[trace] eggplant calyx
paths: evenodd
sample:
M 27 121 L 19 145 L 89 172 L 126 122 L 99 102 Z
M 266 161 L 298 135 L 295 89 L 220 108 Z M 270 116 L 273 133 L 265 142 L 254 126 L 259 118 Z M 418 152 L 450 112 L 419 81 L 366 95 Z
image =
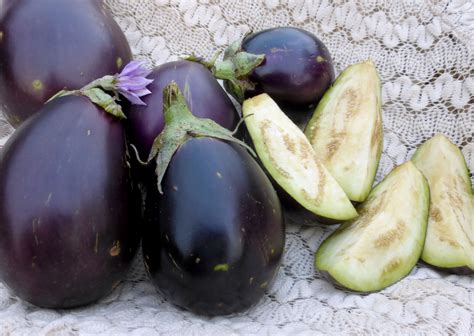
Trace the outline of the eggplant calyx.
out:
M 101 107 L 107 112 L 120 119 L 127 119 L 119 102 L 120 100 L 119 95 L 123 96 L 133 104 L 138 105 L 146 105 L 140 98 L 151 93 L 146 87 L 154 81 L 145 77 L 151 72 L 144 67 L 144 63 L 139 61 L 132 61 L 124 67 L 121 73 L 113 75 L 107 75 L 95 80 L 78 90 L 61 90 L 49 99 L 48 102 L 56 98 L 71 95 L 75 95 L 84 96 L 88 98 L 95 104 Z
M 64 90 L 59 91 L 58 93 L 48 100 L 48 102 L 56 98 L 66 96 L 73 95 L 84 96 L 90 99 L 93 103 L 97 105 L 109 113 L 120 119 L 127 119 L 123 111 L 121 106 L 117 102 L 118 98 L 117 95 L 113 96 L 107 93 L 103 89 L 96 87 L 92 87 L 87 89 L 73 90 L 70 91 Z
M 241 104 L 245 98 L 245 92 L 251 90 L 255 90 L 255 84 L 248 78 L 255 68 L 261 65 L 265 58 L 265 54 L 254 54 L 246 52 L 242 50 L 242 40 L 239 40 L 232 43 L 224 52 L 223 60 L 219 62 L 217 60 L 219 53 L 216 54 L 211 61 L 206 61 L 202 58 L 193 55 L 185 57 L 186 60 L 196 62 L 201 64 L 208 68 L 217 79 L 223 80 L 227 91 Z
M 208 119 L 195 117 L 188 108 L 185 99 L 176 82 L 172 81 L 164 90 L 163 97 L 164 106 L 163 109 L 165 124 L 164 130 L 160 134 L 155 140 L 148 158 L 148 162 L 156 159 L 156 170 L 158 191 L 163 194 L 161 183 L 167 168 L 173 155 L 181 145 L 191 138 L 196 137 L 210 137 L 236 143 L 244 147 L 254 156 L 256 156 L 255 152 L 246 144 L 242 141 L 237 139 L 233 136 L 238 129 L 231 131 L 221 126 L 212 120 Z

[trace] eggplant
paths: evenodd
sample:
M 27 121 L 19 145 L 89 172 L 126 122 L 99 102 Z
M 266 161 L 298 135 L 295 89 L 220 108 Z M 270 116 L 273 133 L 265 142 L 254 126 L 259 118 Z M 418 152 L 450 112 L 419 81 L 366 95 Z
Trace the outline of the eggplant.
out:
M 372 187 L 375 177 L 382 150 L 383 136 L 381 104 L 381 83 L 375 65 L 372 61 L 366 61 L 348 67 L 340 74 L 333 85 L 326 93 L 318 105 L 305 129 L 305 133 L 318 157 L 346 193 L 350 200 L 357 202 L 363 202 L 367 197 Z
M 207 66 L 216 77 L 223 80 L 226 90 L 242 103 L 246 99 L 264 93 L 270 95 L 290 117 L 295 122 L 303 125 L 311 114 L 313 107 L 317 104 L 334 80 L 335 74 L 332 59 L 329 51 L 322 41 L 309 31 L 293 27 L 277 27 L 264 30 L 248 35 L 241 41 L 234 42 L 227 48 L 222 62 L 206 62 L 199 58 L 191 56 L 190 59 L 201 62 Z
M 3 148 L 0 163 L 0 277 L 11 290 L 21 298 L 38 306 L 50 308 L 68 308 L 84 305 L 95 301 L 111 291 L 126 274 L 136 250 L 139 239 L 138 223 L 134 222 L 138 215 L 127 162 L 124 132 L 120 122 L 90 102 L 88 98 L 76 96 L 60 97 L 46 105 L 39 113 L 20 126 Z
M 274 180 L 291 198 L 308 211 L 318 216 L 339 221 L 349 220 L 357 216 L 357 212 L 343 190 L 318 158 L 305 135 L 282 111 L 269 95 L 263 94 L 246 100 L 243 105 L 243 115 L 258 156 L 266 170 Z
M 120 119 L 125 116 L 117 100 L 119 92 L 133 103 L 142 103 L 140 97 L 148 93 L 145 86 L 151 81 L 145 78 L 147 71 L 141 67 L 141 62 L 130 62 L 120 74 L 105 76 L 88 84 L 79 90 L 60 92 L 37 113 L 19 127 L 3 148 L 0 159 L 0 279 L 19 297 L 35 305 L 48 308 L 71 308 L 92 303 L 110 292 L 125 276 L 137 249 L 140 237 L 140 196 L 132 181 L 124 128 Z
M 14 127 L 18 127 L 24 120 L 38 111 L 49 98 L 62 89 L 79 89 L 93 80 L 108 74 L 119 72 L 132 58 L 130 47 L 123 33 L 102 1 L 92 0 L 23 0 L 11 2 L 5 16 L 0 20 L 0 96 L 1 108 L 7 119 Z
M 175 81 L 185 93 L 187 103 L 193 114 L 199 117 L 212 119 L 225 128 L 232 129 L 236 127 L 239 116 L 232 102 L 223 89 L 208 70 L 200 64 L 182 60 L 163 64 L 154 69 L 148 77 L 155 81 L 148 87 L 152 93 L 143 99 L 147 106 L 132 106 L 127 112 L 127 132 L 130 142 L 135 146 L 142 157 L 148 157 L 154 140 L 160 134 L 164 127 L 163 106 L 163 90 L 171 81 Z M 212 101 L 212 108 L 209 107 Z
M 276 274 L 282 259 L 285 239 L 284 221 L 278 197 L 269 180 L 259 166 L 243 147 L 232 142 L 231 133 L 210 120 L 192 117 L 175 82 L 165 90 L 165 110 L 166 127 L 154 144 L 161 144 L 157 159 L 155 183 L 148 185 L 145 214 L 145 224 L 142 247 L 146 269 L 153 284 L 166 299 L 181 307 L 203 315 L 225 315 L 241 311 L 255 304 L 263 296 Z
M 459 148 L 455 145 L 445 136 L 441 134 L 437 134 L 420 146 L 416 151 L 412 158 L 413 163 L 417 166 L 426 177 L 430 186 L 431 198 L 430 212 L 426 239 L 421 257 L 423 261 L 430 265 L 456 273 L 469 274 L 474 274 L 474 198 L 469 173 L 466 162 Z
M 246 93 L 252 96 L 265 92 L 270 95 L 279 105 L 295 107 L 307 107 L 318 102 L 334 80 L 335 74 L 330 53 L 326 46 L 313 34 L 305 30 L 293 27 L 279 27 L 261 31 L 247 36 L 242 43 L 242 50 L 254 54 L 265 54 L 265 60 L 260 66 L 256 67 L 249 77 L 250 82 L 255 83 L 255 91 Z
M 411 272 L 421 254 L 426 234 L 430 199 L 429 187 L 425 178 L 412 162 L 408 161 L 392 170 L 371 192 L 365 203 L 359 207 L 359 217 L 352 221 L 343 224 L 322 243 L 315 255 L 315 267 L 342 286 L 355 291 L 366 292 L 378 291 L 396 282 Z

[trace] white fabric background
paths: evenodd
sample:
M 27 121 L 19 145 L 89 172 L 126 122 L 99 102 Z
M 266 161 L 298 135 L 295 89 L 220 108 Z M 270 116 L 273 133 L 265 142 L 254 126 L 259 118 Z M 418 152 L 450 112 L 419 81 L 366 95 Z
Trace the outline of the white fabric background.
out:
M 418 0 L 353 2 L 320 0 L 267 0 L 263 1 L 197 0 L 106 0 L 132 46 L 135 56 L 157 65 L 191 52 L 208 57 L 248 31 L 285 25 L 302 27 L 313 32 L 325 42 L 332 54 L 337 73 L 350 64 L 371 57 L 377 65 L 383 82 L 383 103 L 385 143 L 377 180 L 386 175 L 394 166 L 410 158 L 416 146 L 437 132 L 446 134 L 462 149 L 471 172 L 474 171 L 474 2 L 467 0 L 422 1 Z M 323 279 L 313 266 L 313 252 L 334 227 L 302 227 L 295 223 L 289 223 L 284 261 L 275 283 L 257 306 L 236 316 L 207 319 L 179 310 L 161 298 L 147 280 L 139 257 L 125 282 L 108 297 L 89 307 L 68 311 L 55 311 L 36 308 L 20 301 L 0 284 L 0 335 L 123 335 L 228 335 L 237 334 L 260 335 L 377 334 L 474 335 L 474 278 L 467 276 L 448 275 L 419 264 L 407 278 L 384 290 L 370 295 L 360 295 L 337 288 Z M 4 120 L 0 120 L 0 147 L 12 130 Z

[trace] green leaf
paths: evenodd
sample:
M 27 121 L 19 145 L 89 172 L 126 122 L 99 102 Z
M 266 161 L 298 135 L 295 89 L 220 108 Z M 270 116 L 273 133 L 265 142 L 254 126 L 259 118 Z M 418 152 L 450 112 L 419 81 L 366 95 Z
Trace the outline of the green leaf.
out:
M 89 98 L 92 102 L 101 107 L 106 111 L 111 114 L 121 119 L 127 119 L 123 111 L 121 106 L 116 102 L 115 98 L 110 95 L 99 88 L 93 87 L 85 90 L 81 90 L 81 94 Z

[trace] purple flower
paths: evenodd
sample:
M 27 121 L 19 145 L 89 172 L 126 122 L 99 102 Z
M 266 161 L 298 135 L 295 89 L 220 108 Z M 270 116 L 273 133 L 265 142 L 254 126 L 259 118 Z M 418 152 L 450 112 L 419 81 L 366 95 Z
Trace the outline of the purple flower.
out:
M 116 75 L 116 84 L 118 92 L 128 99 L 132 104 L 139 105 L 147 105 L 139 98 L 152 93 L 145 87 L 154 81 L 145 77 L 151 73 L 151 71 L 145 68 L 144 65 L 145 63 L 141 61 L 132 61 L 126 65 L 120 74 Z

